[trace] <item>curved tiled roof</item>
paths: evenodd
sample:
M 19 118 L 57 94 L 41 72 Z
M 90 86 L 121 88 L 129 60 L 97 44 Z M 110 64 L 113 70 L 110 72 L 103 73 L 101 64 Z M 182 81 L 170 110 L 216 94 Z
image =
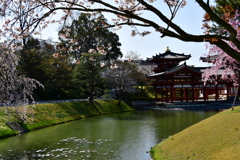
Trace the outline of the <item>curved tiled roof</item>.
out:
M 183 52 L 182 54 L 178 53 L 171 52 L 168 48 L 166 51 L 166 52 L 161 54 L 161 53 L 155 55 L 157 56 L 152 56 L 152 58 L 148 58 L 148 60 L 151 60 L 159 58 L 162 59 L 189 59 L 191 57 L 191 53 L 190 55 L 185 55 Z
M 203 70 L 207 68 L 208 67 L 193 67 L 186 65 L 186 63 L 183 64 L 175 67 L 174 67 L 164 72 L 156 73 L 149 75 L 146 76 L 149 78 L 158 76 L 162 75 L 160 76 L 164 75 L 168 75 L 176 72 L 182 69 L 183 68 L 187 68 L 193 71 L 198 73 L 202 73 Z

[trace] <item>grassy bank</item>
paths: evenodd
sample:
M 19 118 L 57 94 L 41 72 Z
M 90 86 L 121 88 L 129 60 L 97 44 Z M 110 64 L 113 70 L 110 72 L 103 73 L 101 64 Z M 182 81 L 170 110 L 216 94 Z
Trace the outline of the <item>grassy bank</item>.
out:
M 24 125 L 25 129 L 29 131 L 53 125 L 87 117 L 105 114 L 112 113 L 130 111 L 135 110 L 123 102 L 119 105 L 116 104 L 119 102 L 114 100 L 110 101 L 96 100 L 94 105 L 87 102 L 80 101 L 78 102 L 72 102 L 58 103 L 38 104 L 34 107 L 30 106 L 27 107 L 28 115 L 27 123 Z M 18 132 L 11 130 L 6 124 L 6 122 L 16 121 L 18 119 L 14 113 L 16 108 L 12 107 L 8 109 L 8 115 L 6 112 L 6 108 L 1 106 L 0 111 L 0 138 L 4 138 L 9 136 L 16 135 Z M 24 108 L 21 108 L 22 112 Z
M 231 109 L 223 111 L 196 124 L 172 136 L 155 146 L 151 151 L 152 156 L 154 160 L 160 160 L 183 159 L 207 159 L 211 160 L 216 159 L 225 159 L 229 160 L 234 159 L 239 159 L 240 155 L 240 119 L 240 107 L 236 107 L 235 111 L 231 111 Z

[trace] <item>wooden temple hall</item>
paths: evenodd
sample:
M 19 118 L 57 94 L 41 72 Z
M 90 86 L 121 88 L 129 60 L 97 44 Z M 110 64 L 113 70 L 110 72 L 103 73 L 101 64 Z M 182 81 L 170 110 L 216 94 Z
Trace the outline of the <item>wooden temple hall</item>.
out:
M 185 61 L 192 57 L 188 55 L 171 52 L 168 47 L 165 53 L 161 53 L 156 55 L 151 58 L 147 58 L 147 61 L 150 62 L 155 63 L 157 67 L 153 69 L 153 74 L 147 75 L 147 76 L 151 81 L 155 91 L 155 97 L 157 101 L 168 102 L 183 102 L 206 101 L 212 101 L 227 100 L 231 96 L 235 95 L 237 90 L 233 85 L 233 83 L 221 81 L 216 84 L 208 82 L 205 86 L 202 80 L 202 74 L 207 67 L 198 67 L 188 66 Z M 184 62 L 184 63 L 180 65 L 180 62 Z

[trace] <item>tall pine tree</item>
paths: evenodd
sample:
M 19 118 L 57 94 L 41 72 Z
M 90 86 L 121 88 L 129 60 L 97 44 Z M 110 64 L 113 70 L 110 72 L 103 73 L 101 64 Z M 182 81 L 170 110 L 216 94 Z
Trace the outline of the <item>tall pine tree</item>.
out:
M 79 60 L 82 53 L 88 53 L 90 49 L 95 49 L 97 53 L 102 51 L 106 53 L 104 57 L 106 61 L 112 60 L 116 60 L 117 58 L 122 57 L 122 54 L 120 49 L 121 43 L 120 44 L 118 35 L 110 31 L 106 26 L 107 21 L 104 16 L 100 13 L 94 15 L 86 13 L 81 13 L 78 19 L 74 19 L 70 25 L 59 31 L 60 39 L 61 42 L 60 47 L 63 51 L 70 52 L 72 55 L 74 59 Z

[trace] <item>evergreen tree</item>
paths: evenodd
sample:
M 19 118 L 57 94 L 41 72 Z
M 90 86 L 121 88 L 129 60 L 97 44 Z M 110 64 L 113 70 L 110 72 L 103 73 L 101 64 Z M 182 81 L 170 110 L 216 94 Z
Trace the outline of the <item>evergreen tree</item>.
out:
M 88 53 L 91 48 L 100 53 L 103 52 L 105 53 L 104 59 L 107 61 L 116 59 L 123 56 L 120 50 L 121 42 L 120 44 L 118 35 L 112 32 L 107 28 L 105 26 L 107 20 L 105 18 L 101 13 L 96 14 L 95 16 L 87 13 L 81 13 L 78 19 L 73 19 L 72 24 L 64 28 L 60 31 L 59 32 L 61 42 L 60 47 L 61 47 L 63 51 L 67 51 L 71 53 L 73 57 L 73 58 L 78 60 L 82 54 L 83 53 Z
M 238 12 L 240 5 L 240 1 L 238 0 L 215 0 L 216 5 L 212 7 L 214 12 L 220 17 L 227 22 L 230 20 L 228 19 L 234 18 L 237 10 Z M 228 34 L 228 32 L 220 25 L 214 21 L 211 21 L 211 25 L 209 25 L 209 23 L 210 17 L 208 13 L 205 14 L 204 26 L 203 29 L 204 27 L 207 31 L 206 33 L 210 34 L 225 35 L 227 36 Z
M 25 47 L 23 48 L 20 60 L 19 70 L 25 75 L 32 78 L 37 80 L 45 86 L 45 90 L 39 89 L 37 97 L 39 98 L 50 99 L 54 99 L 59 98 L 59 96 L 63 90 L 69 90 L 70 85 L 71 69 L 69 62 L 68 56 L 62 54 L 56 50 L 54 45 L 49 41 L 40 40 L 32 38 L 27 39 Z
M 74 84 L 78 87 L 80 92 L 84 92 L 89 98 L 89 101 L 92 103 L 94 99 L 94 96 L 99 94 L 101 93 L 104 86 L 104 80 L 101 76 L 101 73 L 105 68 L 102 63 L 103 59 L 103 57 L 101 54 L 97 53 L 83 53 L 78 62 L 78 63 L 74 69 L 73 74 L 73 80 Z

